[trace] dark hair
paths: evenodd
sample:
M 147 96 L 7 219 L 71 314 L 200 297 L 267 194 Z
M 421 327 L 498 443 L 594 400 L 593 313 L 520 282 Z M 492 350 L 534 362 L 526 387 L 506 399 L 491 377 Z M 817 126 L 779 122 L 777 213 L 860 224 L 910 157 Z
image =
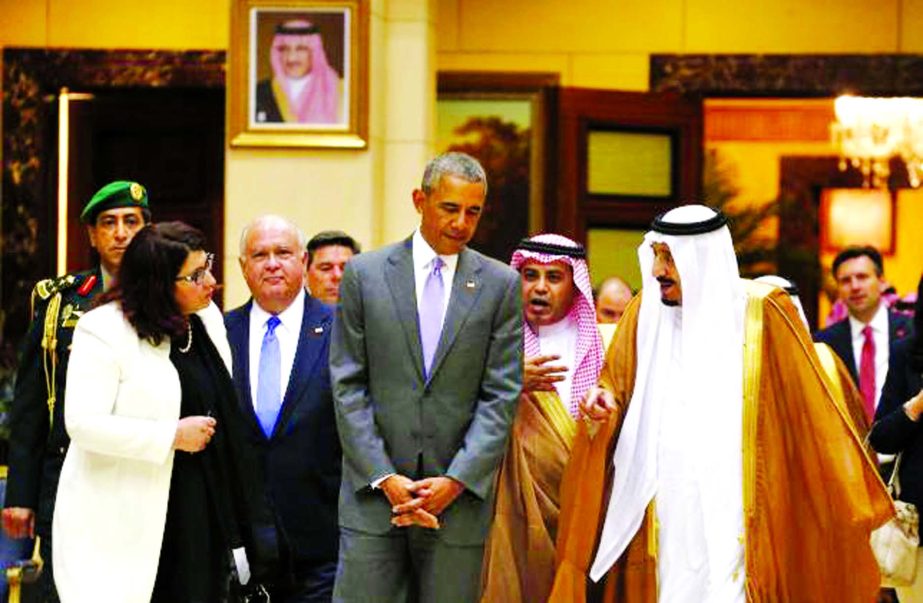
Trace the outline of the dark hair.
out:
M 832 267 L 832 274 L 836 277 L 838 269 L 842 263 L 849 260 L 864 256 L 869 258 L 874 264 L 876 269 L 876 273 L 879 277 L 883 275 L 883 261 L 881 255 L 877 249 L 871 246 L 866 245 L 864 246 L 851 246 L 844 249 L 835 257 Z
M 123 256 L 117 280 L 113 288 L 98 299 L 97 305 L 112 301 L 120 302 L 123 314 L 141 338 L 149 340 L 153 345 L 159 345 L 165 338 L 181 335 L 185 328 L 185 319 L 176 302 L 174 293 L 177 277 L 190 252 L 202 250 L 204 246 L 204 235 L 198 230 L 184 223 L 178 221 L 150 224 L 138 231 L 132 239 Z
M 914 369 L 919 372 L 923 372 L 923 276 L 921 276 L 917 290 L 917 297 L 914 306 L 914 313 L 913 322 L 915 331 L 911 345 L 910 354 L 911 364 Z
M 324 247 L 336 245 L 350 248 L 353 254 L 357 254 L 361 252 L 361 247 L 353 238 L 343 231 L 333 230 L 319 232 L 308 241 L 306 248 L 308 255 L 308 266 L 312 263 L 315 251 Z

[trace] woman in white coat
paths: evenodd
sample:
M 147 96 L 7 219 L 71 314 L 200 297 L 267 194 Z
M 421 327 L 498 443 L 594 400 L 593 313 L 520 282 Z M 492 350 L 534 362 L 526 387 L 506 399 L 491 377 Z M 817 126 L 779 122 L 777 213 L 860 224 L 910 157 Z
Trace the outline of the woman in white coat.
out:
M 204 251 L 202 233 L 176 221 L 147 226 L 135 236 L 125 253 L 116 286 L 100 300 L 100 305 L 83 316 L 76 327 L 67 379 L 68 402 L 64 419 L 72 441 L 63 466 L 53 524 L 55 581 L 63 603 L 206 602 L 225 600 L 233 564 L 243 583 L 249 572 L 247 560 L 263 569 L 275 553 L 274 527 L 255 464 L 239 433 L 241 418 L 230 377 L 231 360 L 222 315 L 210 300 L 217 286 L 211 272 L 212 256 Z

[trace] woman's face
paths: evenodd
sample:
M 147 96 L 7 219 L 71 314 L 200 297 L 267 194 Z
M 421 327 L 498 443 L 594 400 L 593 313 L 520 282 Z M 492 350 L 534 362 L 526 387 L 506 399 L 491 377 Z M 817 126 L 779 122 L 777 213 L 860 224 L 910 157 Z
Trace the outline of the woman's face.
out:
M 216 282 L 211 272 L 213 256 L 201 250 L 189 253 L 176 278 L 174 296 L 180 311 L 184 315 L 189 315 L 208 306 L 216 288 Z

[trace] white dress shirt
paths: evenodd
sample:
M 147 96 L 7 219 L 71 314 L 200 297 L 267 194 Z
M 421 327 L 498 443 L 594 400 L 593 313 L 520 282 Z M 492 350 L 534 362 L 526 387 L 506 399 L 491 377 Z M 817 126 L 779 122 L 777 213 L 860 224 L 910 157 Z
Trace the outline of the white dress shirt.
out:
M 432 269 L 432 265 L 437 254 L 428 244 L 417 228 L 412 239 L 412 252 L 417 308 L 421 306 L 424 285 Z M 440 269 L 445 293 L 443 303 L 443 325 L 448 306 L 452 285 L 458 261 L 458 255 L 439 255 L 445 265 Z
M 564 380 L 553 383 L 565 410 L 570 411 L 572 379 L 574 374 L 578 335 L 577 321 L 568 315 L 561 320 L 551 325 L 539 326 L 538 332 L 539 346 L 542 355 L 553 354 L 560 356 L 558 361 L 553 361 L 548 364 L 559 364 L 567 367 L 567 371 L 563 374 Z
M 283 311 L 277 315 L 281 322 L 276 328 L 275 332 L 280 348 L 280 376 L 281 394 L 284 399 L 289 382 L 301 329 L 304 310 L 305 291 L 302 287 L 293 302 Z M 250 313 L 249 346 L 250 380 L 251 399 L 255 409 L 257 401 L 257 393 L 259 385 L 259 367 L 262 342 L 267 330 L 267 322 L 272 314 L 261 308 L 254 298 Z
M 872 333 L 875 346 L 875 408 L 878 405 L 889 365 L 889 324 L 888 309 L 884 303 L 880 303 L 879 308 L 868 324 L 872 329 Z M 849 315 L 850 330 L 856 370 L 858 376 L 861 370 L 861 356 L 865 339 L 862 332 L 866 324 Z
M 311 80 L 312 76 L 310 73 L 300 78 L 286 78 L 288 97 L 291 99 L 297 99 L 298 97 L 308 85 Z

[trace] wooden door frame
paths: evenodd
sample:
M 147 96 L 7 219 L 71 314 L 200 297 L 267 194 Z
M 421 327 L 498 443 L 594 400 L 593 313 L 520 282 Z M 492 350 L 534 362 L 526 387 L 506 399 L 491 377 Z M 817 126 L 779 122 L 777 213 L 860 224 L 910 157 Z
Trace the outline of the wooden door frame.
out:
M 61 87 L 77 90 L 127 88 L 225 88 L 225 51 L 107 50 L 16 48 L 2 49 L 3 91 L 3 121 L 2 236 L 3 246 L 0 267 L 0 301 L 5 312 L 3 330 L 0 334 L 0 366 L 5 362 L 28 325 L 30 291 L 36 280 L 55 273 L 55 245 L 48 243 L 50 233 L 56 232 L 56 156 L 57 108 L 55 102 Z
M 701 113 L 697 117 L 687 112 L 684 96 L 674 92 L 658 93 L 627 92 L 574 88 L 565 88 L 559 92 L 558 115 L 558 133 L 559 157 L 575 157 L 577 161 L 562 161 L 558 166 L 558 188 L 550 223 L 553 230 L 586 242 L 588 229 L 595 226 L 608 227 L 645 228 L 656 215 L 680 203 L 682 199 L 694 197 L 701 191 L 702 155 L 702 128 Z M 614 128 L 618 130 L 670 135 L 673 140 L 671 161 L 672 173 L 671 194 L 662 198 L 631 198 L 593 194 L 588 191 L 586 176 L 588 172 L 587 141 L 590 130 Z M 585 118 L 592 112 L 594 119 Z

